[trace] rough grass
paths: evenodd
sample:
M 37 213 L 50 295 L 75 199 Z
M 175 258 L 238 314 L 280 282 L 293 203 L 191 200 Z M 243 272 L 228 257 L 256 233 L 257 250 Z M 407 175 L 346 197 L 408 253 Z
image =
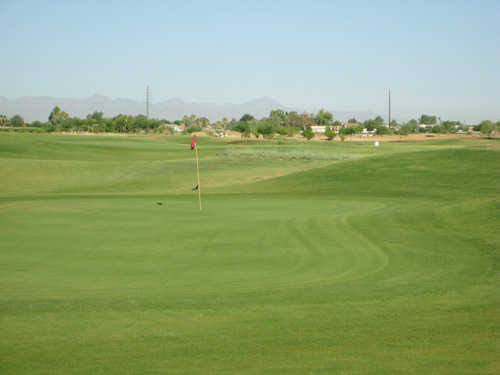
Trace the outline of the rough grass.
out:
M 350 158 L 348 155 L 334 153 L 332 152 L 305 152 L 285 150 L 247 150 L 243 151 L 232 151 L 219 153 L 216 155 L 221 157 L 244 158 L 265 158 L 287 160 L 292 160 L 296 159 L 303 160 L 346 160 Z
M 500 232 L 500 149 L 488 140 L 431 141 L 418 144 L 383 143 L 378 149 L 369 144 L 289 142 L 280 146 L 270 140 L 237 145 L 199 137 L 204 209 L 200 214 L 191 188 L 194 169 L 189 137 L 157 138 L 0 134 L 0 374 L 467 374 L 497 374 L 500 367 L 500 293 Z M 260 157 L 228 158 L 222 154 L 234 152 L 257 152 L 310 153 L 353 156 L 349 160 Z

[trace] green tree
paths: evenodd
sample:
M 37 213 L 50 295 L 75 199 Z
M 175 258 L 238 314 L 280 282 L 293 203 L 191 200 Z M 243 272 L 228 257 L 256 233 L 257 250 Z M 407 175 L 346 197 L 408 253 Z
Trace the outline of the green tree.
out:
M 433 125 L 437 123 L 437 117 L 432 115 L 430 115 L 422 114 L 419 120 L 421 125 L 422 124 Z
M 340 135 L 351 135 L 356 133 L 357 131 L 357 127 L 351 126 L 347 127 L 343 127 L 341 130 L 340 128 Z
M 23 117 L 18 114 L 15 115 L 10 118 L 9 123 L 9 125 L 15 127 L 20 127 L 24 126 L 24 121 Z
M 388 127 L 382 124 L 383 125 L 378 125 L 375 127 L 377 136 L 378 135 L 383 135 L 392 134 L 392 130 Z
M 315 134 L 310 127 L 307 127 L 302 133 L 302 135 L 308 140 L 312 140 L 310 139 L 314 138 Z
M 199 119 L 199 124 L 202 128 L 205 127 L 206 127 L 211 124 L 210 123 L 209 119 L 207 117 L 203 117 Z
M 73 120 L 70 118 L 64 118 L 66 119 L 62 119 L 61 121 L 57 123 L 56 127 L 58 131 L 61 131 L 66 132 L 72 130 Z
M 291 128 L 301 128 L 303 127 L 303 123 L 302 118 L 296 111 L 293 111 L 289 113 L 287 117 L 287 121 L 285 125 Z
M 194 125 L 196 120 L 196 115 L 192 114 L 193 115 L 187 116 L 188 115 L 183 116 L 182 121 L 186 127 L 190 127 Z
M 445 133 L 454 133 L 461 125 L 459 121 L 443 121 L 441 124 L 442 131 Z
M 131 125 L 131 130 L 138 131 L 143 130 L 147 132 L 149 129 L 149 120 L 147 116 L 141 114 L 136 116 L 135 116 Z M 195 120 L 193 120 L 192 125 L 191 127 L 195 126 Z
M 369 119 L 365 121 L 364 121 L 362 125 L 362 127 L 366 128 L 369 131 L 375 130 L 374 129 L 378 126 L 383 124 L 378 123 L 373 119 Z
M 43 128 L 45 132 L 50 133 L 55 131 L 56 129 L 55 124 L 54 126 L 51 122 L 47 122 L 42 125 L 42 129 Z
M 325 111 L 322 109 L 321 109 L 316 116 L 316 123 L 319 125 L 331 125 L 333 121 L 333 115 L 329 112 Z
M 41 127 L 42 125 L 42 123 L 40 121 L 36 120 L 32 122 L 31 125 L 33 127 Z
M 433 126 L 430 131 L 432 133 L 446 133 L 446 132 L 442 126 L 438 125 L 434 126 Z
M 377 116 L 374 120 L 375 124 L 378 125 L 382 125 L 384 124 L 384 120 L 381 116 Z
M 115 132 L 122 133 L 128 132 L 130 128 L 131 118 L 127 115 L 121 114 L 113 118 L 112 123 L 113 121 L 113 127 Z
M 271 121 L 268 122 L 264 122 L 260 124 L 257 128 L 257 133 L 262 135 L 264 138 L 268 138 L 272 137 L 275 133 L 275 129 Z
M 49 115 L 48 119 L 51 124 L 56 125 L 65 119 L 69 117 L 69 114 L 63 111 L 57 106 L 56 105 Z
M 405 124 L 400 127 L 399 133 L 405 135 L 412 133 L 418 132 L 418 125 L 416 120 L 410 120 Z
M 103 119 L 103 112 L 94 111 L 92 114 L 87 115 L 87 119 L 91 119 L 95 121 L 96 122 L 101 122 Z
M 106 118 L 104 121 L 105 131 L 108 132 L 113 133 L 111 132 L 116 132 L 113 121 L 111 118 Z M 79 129 L 81 126 L 81 121 L 79 120 L 77 124 L 75 124 Z
M 311 114 L 310 115 L 305 112 L 304 111 L 301 115 L 302 129 L 305 130 L 306 130 L 307 127 L 314 126 L 316 123 L 315 115 Z
M 495 134 L 497 126 L 493 122 L 489 120 L 484 120 L 486 121 L 482 121 L 479 125 L 479 127 L 481 134 L 488 136 L 493 136 L 491 135 Z
M 327 139 L 331 141 L 332 140 L 335 138 L 336 134 L 330 127 L 331 126 L 327 126 L 326 130 L 325 131 L 325 135 L 327 138 Z
M 357 123 L 358 121 L 354 118 L 352 118 L 348 120 L 347 123 Z
M 255 119 L 252 115 L 248 114 L 245 114 L 241 117 L 240 122 L 249 122 Z
M 52 121 L 54 117 L 55 116 L 61 111 L 59 107 L 57 106 L 55 106 L 49 115 L 48 120 L 50 121 L 48 122 L 55 123 Z
M 0 115 L 0 126 L 6 126 L 8 124 L 8 120 L 7 116 L 3 115 Z
M 273 126 L 278 127 L 284 126 L 287 122 L 287 118 L 288 116 L 283 110 L 277 109 L 279 110 L 272 110 L 269 115 L 268 120 L 272 122 Z
M 231 129 L 238 132 L 243 133 L 248 129 L 249 131 L 250 129 L 250 124 L 249 126 L 248 122 L 245 122 L 239 121 L 241 122 L 237 122 Z

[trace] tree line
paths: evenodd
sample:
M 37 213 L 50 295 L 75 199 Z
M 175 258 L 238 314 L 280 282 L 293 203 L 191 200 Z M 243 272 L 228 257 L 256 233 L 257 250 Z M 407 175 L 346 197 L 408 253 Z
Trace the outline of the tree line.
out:
M 227 130 L 239 132 L 244 137 L 254 136 L 258 138 L 270 138 L 277 134 L 284 136 L 293 136 L 300 134 L 309 140 L 315 136 L 314 126 L 325 126 L 324 135 L 331 140 L 338 135 L 342 140 L 346 135 L 358 134 L 367 131 L 378 135 L 393 134 L 399 134 L 403 135 L 420 132 L 447 133 L 468 132 L 474 130 L 486 135 L 492 135 L 500 131 L 500 121 L 494 122 L 486 120 L 474 126 L 466 126 L 458 121 L 440 121 L 436 116 L 423 114 L 418 120 L 412 119 L 404 123 L 399 123 L 393 120 L 390 124 L 386 124 L 383 118 L 379 116 L 359 123 L 354 117 L 343 123 L 334 119 L 332 113 L 321 109 L 318 113 L 299 113 L 294 111 L 272 110 L 268 116 L 258 119 L 249 114 L 244 115 L 238 120 L 224 118 L 220 121 L 210 122 L 209 118 L 191 115 L 172 122 L 168 120 L 149 118 L 143 115 L 134 116 L 123 114 L 108 118 L 103 116 L 102 112 L 95 111 L 84 118 L 72 117 L 56 105 L 50 113 L 46 122 L 34 121 L 27 124 L 19 113 L 9 118 L 4 115 L 0 115 L 0 126 L 9 127 L 27 127 L 45 132 L 139 133 L 174 132 L 173 125 L 179 126 L 187 133 L 205 130 L 217 132 Z
M 57 106 L 50 113 L 46 122 L 34 121 L 26 124 L 20 115 L 16 115 L 9 119 L 4 116 L 0 115 L 0 125 L 6 126 L 19 127 L 26 126 L 24 127 L 38 128 L 43 131 L 48 132 L 90 132 L 99 133 L 103 132 L 122 133 L 136 133 L 140 131 L 148 132 L 157 130 L 163 121 L 156 119 L 151 119 L 143 115 L 134 116 L 121 114 L 111 118 L 107 118 L 103 116 L 103 112 L 96 111 L 88 115 L 83 119 L 76 117 L 72 117 Z

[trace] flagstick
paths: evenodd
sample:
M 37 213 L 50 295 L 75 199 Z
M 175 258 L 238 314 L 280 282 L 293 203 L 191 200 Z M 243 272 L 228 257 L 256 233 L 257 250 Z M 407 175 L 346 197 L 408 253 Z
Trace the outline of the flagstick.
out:
M 198 152 L 198 148 L 196 144 L 195 149 L 196 157 L 197 171 L 198 193 L 199 207 L 200 211 L 202 211 L 201 194 L 200 178 L 199 171 L 199 167 Z

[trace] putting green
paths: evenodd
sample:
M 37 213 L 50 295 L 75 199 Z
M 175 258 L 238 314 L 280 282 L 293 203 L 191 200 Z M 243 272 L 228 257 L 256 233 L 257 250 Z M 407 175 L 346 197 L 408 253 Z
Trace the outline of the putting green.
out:
M 193 155 L 188 151 L 189 137 L 155 138 L 123 138 L 0 134 L 0 171 L 3 176 L 0 203 L 0 287 L 0 369 L 3 374 L 131 374 L 158 373 L 185 374 L 296 374 L 312 373 L 377 374 L 495 374 L 500 367 L 499 330 L 500 184 L 499 149 L 495 141 L 434 141 L 417 144 L 383 144 L 378 150 L 367 144 L 274 142 L 267 141 L 236 144 L 199 138 L 202 172 L 203 212 L 199 212 L 195 194 L 190 192 L 193 179 Z

